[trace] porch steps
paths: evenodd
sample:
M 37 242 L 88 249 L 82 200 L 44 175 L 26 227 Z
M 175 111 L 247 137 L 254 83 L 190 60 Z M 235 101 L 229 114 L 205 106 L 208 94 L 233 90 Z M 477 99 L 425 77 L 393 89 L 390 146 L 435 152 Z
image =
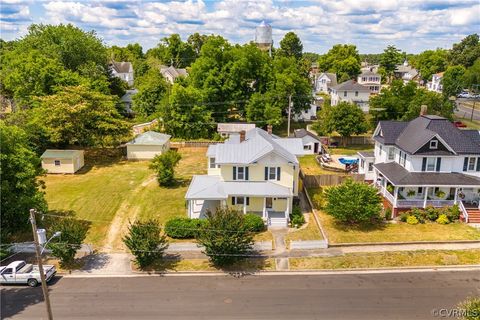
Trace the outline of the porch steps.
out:
M 469 220 L 468 222 L 471 223 L 480 223 L 480 210 L 478 209 L 466 209 L 468 214 Z

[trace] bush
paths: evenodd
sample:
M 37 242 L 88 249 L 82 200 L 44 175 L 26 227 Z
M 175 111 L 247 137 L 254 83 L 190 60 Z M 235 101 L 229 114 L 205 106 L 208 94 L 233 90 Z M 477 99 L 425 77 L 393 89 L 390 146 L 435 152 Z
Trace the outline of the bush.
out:
M 171 186 L 175 184 L 174 173 L 174 169 L 176 165 L 177 165 L 181 158 L 180 154 L 173 150 L 168 151 L 154 157 L 150 165 L 150 169 L 154 170 L 157 175 L 157 179 L 160 186 Z
M 246 214 L 244 217 L 244 222 L 246 226 L 247 229 L 252 232 L 261 232 L 265 230 L 265 224 L 263 220 L 260 216 L 253 214 Z
M 298 227 L 302 226 L 305 222 L 305 220 L 300 207 L 296 205 L 296 206 L 293 207 L 292 212 L 290 215 L 290 219 L 291 225 L 298 228 Z
M 429 206 L 424 210 L 425 214 L 425 216 L 428 220 L 432 221 L 436 221 L 441 213 L 440 210 L 437 209 L 431 206 Z
M 419 223 L 419 220 L 417 219 L 418 218 L 412 215 L 409 215 L 406 220 L 407 223 L 411 225 L 415 225 Z
M 316 208 L 314 209 L 322 209 L 325 207 L 326 203 L 324 188 L 315 188 L 313 194 L 311 198 L 313 206 Z
M 471 297 L 466 300 L 459 305 L 458 308 L 465 311 L 465 314 L 462 319 L 467 320 L 479 320 L 480 318 L 480 297 Z
M 449 220 L 452 222 L 456 221 L 460 219 L 460 210 L 458 205 L 453 205 L 455 206 L 450 207 L 446 210 L 446 214 Z
M 162 235 L 160 226 L 157 220 L 152 219 L 145 222 L 136 221 L 128 227 L 128 234 L 123 239 L 123 241 L 135 257 L 135 260 L 138 266 L 143 269 L 151 264 L 156 260 L 162 257 L 164 252 L 168 246 L 168 241 L 165 235 Z
M 418 208 L 414 208 L 410 211 L 410 215 L 414 216 L 417 220 L 418 222 L 423 224 L 427 218 L 426 217 L 426 212 L 423 210 Z
M 182 218 L 179 217 L 170 219 L 166 222 L 164 232 L 165 230 L 166 235 L 172 238 L 179 239 L 191 239 L 196 238 L 200 229 L 205 222 L 205 220 L 200 219 Z
M 387 220 L 391 220 L 392 218 L 392 209 L 389 207 L 387 207 L 384 211 L 385 219 Z
M 402 213 L 399 218 L 401 222 L 406 222 L 409 215 L 410 215 L 407 211 L 407 213 Z
M 441 225 L 448 224 L 450 223 L 450 221 L 447 216 L 446 214 L 440 214 L 437 219 L 436 222 L 439 224 L 443 224 Z

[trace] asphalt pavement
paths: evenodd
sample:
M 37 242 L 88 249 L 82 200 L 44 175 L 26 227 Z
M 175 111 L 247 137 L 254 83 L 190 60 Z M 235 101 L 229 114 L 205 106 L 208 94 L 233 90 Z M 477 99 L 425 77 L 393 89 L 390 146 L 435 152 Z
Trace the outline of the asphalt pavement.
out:
M 480 120 L 480 100 L 476 101 L 475 104 L 475 109 L 473 109 L 473 100 L 463 99 L 457 99 L 457 108 L 455 111 L 455 113 L 458 117 L 467 119 Z
M 201 276 L 175 276 L 111 277 L 59 278 L 49 286 L 54 319 L 290 319 L 383 319 L 442 319 L 434 312 L 446 312 L 468 296 L 480 295 L 480 271 L 433 271 L 424 272 L 361 274 L 293 275 Z M 42 289 L 19 286 L 2 287 L 1 300 L 2 319 L 45 319 L 45 307 L 42 301 Z

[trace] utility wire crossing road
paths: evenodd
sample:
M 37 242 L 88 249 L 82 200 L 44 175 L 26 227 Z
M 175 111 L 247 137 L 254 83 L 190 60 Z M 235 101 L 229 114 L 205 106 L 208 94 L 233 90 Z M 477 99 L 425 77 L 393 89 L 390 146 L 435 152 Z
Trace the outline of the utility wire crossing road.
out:
M 65 278 L 58 280 L 49 287 L 54 319 L 266 319 L 383 319 L 441 319 L 434 316 L 436 311 L 453 308 L 468 296 L 480 295 L 480 273 L 476 271 L 433 271 L 427 272 L 360 274 L 312 275 L 248 275 L 243 277 L 223 276 L 195 276 L 173 277 L 152 276 L 146 277 Z M 19 286 L 2 287 L 1 304 L 2 319 L 36 319 L 45 318 L 45 310 L 42 299 L 41 288 L 31 288 Z

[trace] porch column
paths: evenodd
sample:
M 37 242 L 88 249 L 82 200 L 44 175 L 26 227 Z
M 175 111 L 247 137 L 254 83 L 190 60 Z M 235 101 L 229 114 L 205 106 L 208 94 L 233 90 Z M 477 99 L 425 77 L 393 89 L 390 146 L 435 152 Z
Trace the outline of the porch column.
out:
M 187 200 L 187 213 L 189 218 L 191 218 L 191 200 Z
M 454 200 L 454 204 L 457 204 L 458 200 L 458 189 L 460 188 L 455 188 Z
M 425 192 L 424 199 L 423 208 L 426 208 L 427 204 L 427 199 L 429 187 L 425 187 Z
M 266 219 L 267 215 L 266 206 L 266 197 L 264 197 L 263 206 L 263 210 L 262 215 L 263 219 Z
M 246 214 L 247 210 L 246 203 L 246 197 L 244 197 L 243 209 L 243 213 Z
M 397 206 L 397 202 L 399 189 L 396 185 L 394 188 L 394 200 L 393 207 L 396 208 Z
M 285 213 L 285 217 L 287 220 L 289 216 L 290 202 L 290 198 L 287 198 L 287 207 Z

